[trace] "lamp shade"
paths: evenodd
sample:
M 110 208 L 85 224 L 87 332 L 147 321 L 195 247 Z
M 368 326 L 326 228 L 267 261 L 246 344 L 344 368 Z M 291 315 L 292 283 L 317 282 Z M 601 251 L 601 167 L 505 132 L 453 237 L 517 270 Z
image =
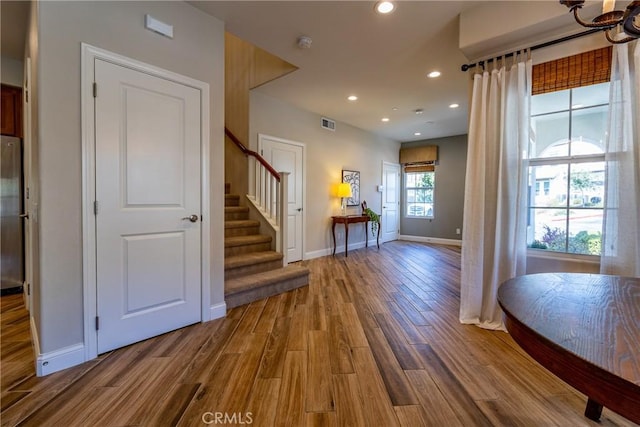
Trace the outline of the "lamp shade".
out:
M 338 183 L 337 195 L 338 197 L 347 198 L 352 197 L 351 185 L 348 183 L 340 183 L 339 185 Z

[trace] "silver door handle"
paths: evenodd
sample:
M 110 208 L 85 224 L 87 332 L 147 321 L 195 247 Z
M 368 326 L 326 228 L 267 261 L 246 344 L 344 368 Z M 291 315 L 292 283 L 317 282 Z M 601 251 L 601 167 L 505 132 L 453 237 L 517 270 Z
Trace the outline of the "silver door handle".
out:
M 20 218 L 29 219 L 29 214 L 27 213 L 23 213 L 25 214 L 20 214 L 19 216 Z
M 192 214 L 192 215 L 185 217 L 182 218 L 182 220 L 188 220 L 193 223 L 197 222 L 199 218 L 199 216 L 195 214 Z

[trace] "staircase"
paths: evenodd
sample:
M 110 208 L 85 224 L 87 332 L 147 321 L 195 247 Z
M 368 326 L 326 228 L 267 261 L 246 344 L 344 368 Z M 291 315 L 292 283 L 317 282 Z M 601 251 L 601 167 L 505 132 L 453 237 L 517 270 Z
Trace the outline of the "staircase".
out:
M 229 185 L 225 185 L 225 299 L 227 308 L 235 307 L 301 287 L 308 284 L 309 270 L 305 267 L 294 265 L 283 266 L 283 255 L 272 250 L 272 240 L 270 236 L 260 234 L 260 221 L 249 219 L 249 208 L 240 206 L 240 197 L 229 193 Z

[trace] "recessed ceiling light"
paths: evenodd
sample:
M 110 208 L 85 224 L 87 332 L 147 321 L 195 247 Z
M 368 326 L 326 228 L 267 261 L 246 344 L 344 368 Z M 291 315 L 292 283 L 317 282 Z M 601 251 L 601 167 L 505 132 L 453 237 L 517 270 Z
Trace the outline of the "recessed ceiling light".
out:
M 377 3 L 376 2 L 375 9 L 376 11 L 381 14 L 386 14 L 390 13 L 395 9 L 395 5 L 393 2 L 389 1 L 381 1 Z
M 449 108 L 450 108 L 454 109 L 459 107 L 459 104 L 455 103 L 451 104 L 450 103 Z
M 354 101 L 358 100 L 358 97 L 355 95 L 351 95 L 346 98 L 350 101 Z
M 435 78 L 440 76 L 441 74 L 441 72 L 437 71 L 433 71 L 426 75 L 430 78 Z
M 419 136 L 422 134 L 419 132 L 414 132 L 414 136 Z
M 388 117 L 384 117 L 380 120 L 383 122 L 389 122 L 390 119 Z
M 394 111 L 397 111 L 398 109 L 398 107 L 392 107 L 393 112 Z
M 420 115 L 423 114 L 424 110 L 421 108 L 417 108 L 419 109 L 415 109 L 414 112 L 416 115 Z

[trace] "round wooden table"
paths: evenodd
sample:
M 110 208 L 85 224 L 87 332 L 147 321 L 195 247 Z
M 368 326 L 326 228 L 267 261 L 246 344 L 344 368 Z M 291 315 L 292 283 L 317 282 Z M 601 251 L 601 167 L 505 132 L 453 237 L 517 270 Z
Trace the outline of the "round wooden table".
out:
M 640 278 L 585 274 L 561 273 L 548 273 L 522 276 L 510 280 L 502 284 L 498 292 L 498 301 L 504 312 L 507 329 L 517 343 L 539 363 L 561 379 L 588 396 L 585 417 L 598 421 L 604 406 L 640 425 Z

